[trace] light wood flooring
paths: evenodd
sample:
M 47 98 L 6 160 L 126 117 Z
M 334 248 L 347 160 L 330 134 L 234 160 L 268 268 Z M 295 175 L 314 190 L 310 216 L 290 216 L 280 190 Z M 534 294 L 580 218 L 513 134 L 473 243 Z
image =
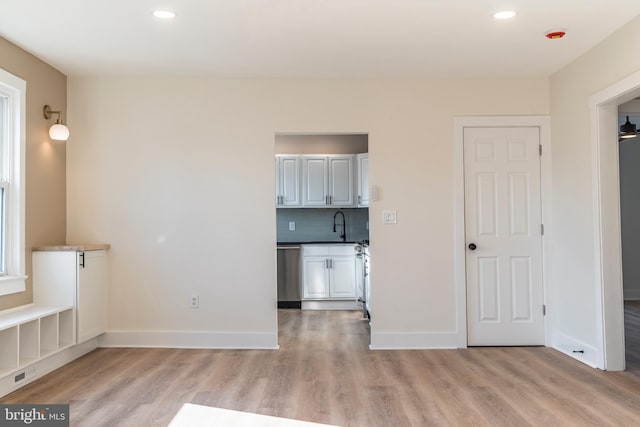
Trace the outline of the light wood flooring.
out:
M 368 351 L 368 325 L 359 312 L 338 312 L 281 310 L 279 314 L 281 350 L 99 349 L 1 399 L 0 403 L 71 403 L 71 426 L 166 426 L 182 404 L 187 402 L 270 415 L 345 426 L 443 426 L 447 425 L 514 426 L 608 426 L 640 426 L 640 359 L 635 355 L 629 372 L 605 372 L 590 368 L 552 349 L 539 347 L 503 348 L 473 348 L 462 350 L 396 351 Z M 640 342 L 640 313 L 636 318 L 636 332 Z M 639 351 L 639 341 L 628 348 Z

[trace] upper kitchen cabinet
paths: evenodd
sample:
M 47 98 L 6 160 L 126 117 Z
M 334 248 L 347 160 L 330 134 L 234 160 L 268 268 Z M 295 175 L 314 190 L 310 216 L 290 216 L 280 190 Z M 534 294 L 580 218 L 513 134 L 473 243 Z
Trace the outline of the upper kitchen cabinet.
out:
M 354 207 L 354 155 L 304 155 L 303 160 L 303 205 L 310 207 L 326 207 L 330 206 L 341 207 Z
M 301 172 L 300 167 L 301 163 L 300 156 L 296 155 L 276 155 L 275 161 L 276 175 L 276 205 L 278 208 L 285 207 L 299 207 L 302 205 L 301 200 L 301 190 L 300 186 L 301 176 Z
M 360 207 L 369 207 L 369 160 L 368 153 L 364 153 L 357 155 L 357 206 Z

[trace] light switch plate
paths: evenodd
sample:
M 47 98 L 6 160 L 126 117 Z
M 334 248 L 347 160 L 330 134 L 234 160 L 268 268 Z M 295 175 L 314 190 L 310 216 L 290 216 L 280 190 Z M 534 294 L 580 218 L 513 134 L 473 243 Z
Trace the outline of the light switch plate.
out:
M 396 224 L 397 222 L 397 211 L 395 210 L 383 210 L 383 224 Z
M 371 200 L 374 201 L 378 201 L 379 197 L 379 188 L 377 185 L 373 185 L 372 187 L 371 185 Z
M 289 224 L 289 231 L 295 231 L 296 229 L 296 225 L 295 221 L 290 221 Z

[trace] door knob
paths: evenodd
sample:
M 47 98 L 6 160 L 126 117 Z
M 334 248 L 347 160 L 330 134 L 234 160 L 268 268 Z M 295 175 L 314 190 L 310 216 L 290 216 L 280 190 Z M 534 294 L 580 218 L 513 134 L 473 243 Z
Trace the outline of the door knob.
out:
M 476 244 L 474 243 L 470 243 L 468 246 L 468 247 L 471 251 L 475 251 L 477 248 Z

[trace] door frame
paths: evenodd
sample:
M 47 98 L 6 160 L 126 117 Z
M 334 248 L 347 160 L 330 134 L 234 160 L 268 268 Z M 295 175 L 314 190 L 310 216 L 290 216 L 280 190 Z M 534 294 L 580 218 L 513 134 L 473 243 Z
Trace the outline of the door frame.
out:
M 606 370 L 625 370 L 624 320 L 621 231 L 620 221 L 619 165 L 618 152 L 618 106 L 640 95 L 640 70 L 589 97 L 592 166 L 592 203 L 594 250 L 594 277 L 596 293 L 596 319 L 598 343 L 598 353 L 597 367 Z
M 549 306 L 549 296 L 548 287 L 551 282 L 550 277 L 550 250 L 547 237 L 552 231 L 551 224 L 546 223 L 546 219 L 551 218 L 551 151 L 550 116 L 460 116 L 454 118 L 454 162 L 453 166 L 454 176 L 454 239 L 453 243 L 454 257 L 454 275 L 456 302 L 456 331 L 458 348 L 466 348 L 468 343 L 467 330 L 466 260 L 465 210 L 464 163 L 464 127 L 538 127 L 540 131 L 540 141 L 543 151 L 541 159 L 541 215 L 542 221 L 545 226 L 545 234 L 542 238 L 542 270 L 544 304 Z M 549 343 L 549 330 L 547 326 L 552 313 L 548 312 L 544 319 L 545 346 Z

